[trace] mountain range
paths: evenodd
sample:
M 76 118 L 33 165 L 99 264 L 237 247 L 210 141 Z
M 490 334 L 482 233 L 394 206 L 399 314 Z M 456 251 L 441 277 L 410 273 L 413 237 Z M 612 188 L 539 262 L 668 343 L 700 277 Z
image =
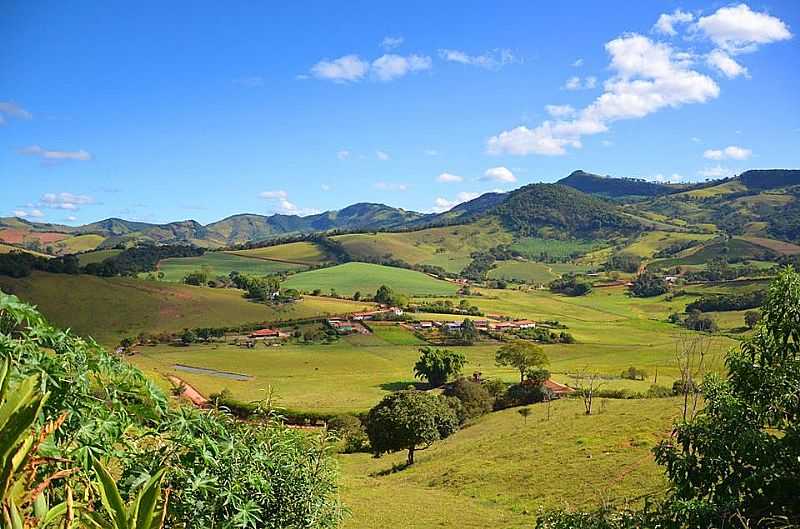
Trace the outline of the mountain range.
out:
M 204 225 L 192 220 L 155 224 L 111 218 L 76 227 L 56 224 L 30 222 L 19 218 L 0 218 L 0 241 L 4 230 L 23 230 L 30 233 L 53 232 L 74 236 L 92 234 L 103 237 L 100 247 L 111 247 L 142 242 L 194 244 L 211 248 L 258 242 L 289 235 L 334 231 L 345 232 L 418 229 L 425 227 L 467 223 L 486 217 L 497 218 L 513 232 L 523 235 L 535 234 L 556 237 L 607 237 L 649 228 L 654 223 L 667 223 L 680 230 L 682 224 L 714 224 L 732 233 L 747 231 L 796 242 L 800 237 L 800 170 L 750 170 L 736 177 L 694 184 L 659 183 L 639 179 L 602 176 L 578 170 L 553 184 L 530 184 L 506 193 L 487 193 L 442 213 L 419 213 L 376 203 L 360 203 L 310 216 L 238 214 Z

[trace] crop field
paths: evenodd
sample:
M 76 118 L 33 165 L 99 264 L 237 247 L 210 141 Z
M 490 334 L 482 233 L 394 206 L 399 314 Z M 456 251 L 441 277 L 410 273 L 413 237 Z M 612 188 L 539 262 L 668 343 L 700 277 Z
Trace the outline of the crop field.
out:
M 602 400 L 596 404 L 598 412 L 589 417 L 584 414 L 582 402 L 576 399 L 563 399 L 552 403 L 549 422 L 545 405 L 532 405 L 532 415 L 525 422 L 514 409 L 488 414 L 467 428 L 419 453 L 415 466 L 393 473 L 392 467 L 403 462 L 405 454 L 397 453 L 375 459 L 369 454 L 340 455 L 343 478 L 342 498 L 353 513 L 343 526 L 347 529 L 382 529 L 402 520 L 404 529 L 424 529 L 432 527 L 497 528 L 532 528 L 539 508 L 591 508 L 608 501 L 637 500 L 647 494 L 660 495 L 667 485 L 662 470 L 655 464 L 651 451 L 657 442 L 668 436 L 673 422 L 679 416 L 681 405 L 676 398 L 638 400 Z
M 245 257 L 282 261 L 313 266 L 329 262 L 330 260 L 321 249 L 319 246 L 311 242 L 296 242 L 261 248 L 246 250 L 240 250 L 229 252 L 233 254 Z
M 11 245 L 2 243 L 0 243 L 0 254 L 15 252 L 21 252 L 28 253 L 42 257 L 48 258 L 52 256 L 45 254 L 41 253 Z
M 199 269 L 204 265 L 210 267 L 212 277 L 221 276 L 227 276 L 230 272 L 235 271 L 246 274 L 262 276 L 291 271 L 303 270 L 307 267 L 302 265 L 286 262 L 273 261 L 222 252 L 207 252 L 203 255 L 196 257 L 170 258 L 159 262 L 158 269 L 164 273 L 164 280 L 173 282 L 180 281 L 188 274 Z
M 61 255 L 75 253 L 83 252 L 97 248 L 105 239 L 104 237 L 94 234 L 84 234 L 60 240 L 52 245 L 56 252 Z
M 82 253 L 77 256 L 81 267 L 91 263 L 99 263 L 109 258 L 119 254 L 123 251 L 119 249 L 110 249 L 106 250 L 98 250 Z
M 715 258 L 723 255 L 730 259 L 756 259 L 764 253 L 764 248 L 760 245 L 758 245 L 741 238 L 733 238 L 725 242 L 719 243 L 712 243 L 705 245 L 694 251 L 676 258 L 664 259 L 663 258 L 652 262 L 658 266 L 667 267 L 688 264 L 706 264 Z
M 743 237 L 742 239 L 746 241 L 769 249 L 784 255 L 793 255 L 800 254 L 800 246 L 787 242 L 761 237 Z
M 49 244 L 70 237 L 68 234 L 56 232 L 38 232 L 24 229 L 14 228 L 4 228 L 0 230 L 0 242 L 19 244 L 27 240 L 37 240 L 43 245 Z
M 382 285 L 386 285 L 398 292 L 410 295 L 452 295 L 460 288 L 455 284 L 439 280 L 420 272 L 398 268 L 365 263 L 352 262 L 332 267 L 304 272 L 293 275 L 283 282 L 283 287 L 292 288 L 307 292 L 320 288 L 325 294 L 334 289 L 338 294 L 352 295 L 359 290 L 362 294 L 373 293 Z
M 585 254 L 598 249 L 605 245 L 600 241 L 584 241 L 572 240 L 564 241 L 556 239 L 548 239 L 527 237 L 514 242 L 511 246 L 511 249 L 519 252 L 526 257 L 533 260 L 539 259 L 540 255 L 545 254 L 551 257 L 560 258 L 568 257 L 575 254 Z
M 637 239 L 620 251 L 646 258 L 650 258 L 658 251 L 668 247 L 673 244 L 686 241 L 698 241 L 698 244 L 714 237 L 714 234 L 702 233 L 670 232 L 657 231 L 643 232 Z
M 514 260 L 501 262 L 494 268 L 489 271 L 488 277 L 492 279 L 518 280 L 533 283 L 546 284 L 566 273 L 579 273 L 589 271 L 590 267 L 583 265 L 578 265 L 567 263 L 545 263 L 529 261 L 518 261 Z
M 176 332 L 188 327 L 225 326 L 249 323 L 274 321 L 364 310 L 369 304 L 308 296 L 302 301 L 276 308 L 243 299 L 241 291 L 232 289 L 214 289 L 127 278 L 101 278 L 89 275 L 50 274 L 34 272 L 29 278 L 17 279 L 0 276 L 0 289 L 36 305 L 53 324 L 70 328 L 78 334 L 91 336 L 105 346 L 115 345 L 121 338 L 134 336 L 141 332 Z

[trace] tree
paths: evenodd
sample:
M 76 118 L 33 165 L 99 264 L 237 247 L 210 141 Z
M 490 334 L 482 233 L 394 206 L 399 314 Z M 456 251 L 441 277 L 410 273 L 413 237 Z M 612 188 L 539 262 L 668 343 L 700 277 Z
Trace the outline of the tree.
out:
M 665 280 L 660 276 L 648 270 L 646 270 L 635 279 L 631 288 L 631 293 L 637 297 L 653 297 L 663 294 L 668 291 L 668 286 Z
M 761 313 L 758 311 L 747 311 L 744 315 L 744 321 L 746 326 L 750 329 L 754 328 L 761 318 Z
M 388 395 L 377 405 L 369 411 L 367 418 L 367 432 L 373 452 L 378 456 L 384 453 L 407 450 L 407 464 L 411 466 L 414 462 L 414 455 L 417 450 L 423 450 L 429 447 L 436 441 L 447 437 L 458 429 L 458 418 L 440 396 L 413 390 L 407 390 Z
M 460 327 L 461 331 L 461 337 L 465 342 L 470 343 L 474 342 L 478 336 L 478 332 L 473 321 L 469 319 L 464 319 Z
M 186 345 L 196 342 L 198 338 L 196 333 L 190 329 L 185 329 L 181 335 L 181 342 Z
M 633 254 L 625 253 L 618 253 L 613 255 L 612 255 L 607 264 L 606 268 L 609 270 L 620 270 L 624 272 L 633 273 L 638 271 L 642 261 L 641 257 Z
M 605 384 L 598 373 L 592 372 L 585 370 L 576 375 L 575 378 L 576 388 L 578 395 L 582 397 L 584 403 L 586 415 L 591 415 L 593 410 L 594 397 L 599 388 Z
M 525 407 L 520 409 L 519 408 L 518 412 L 524 419 L 525 424 L 527 424 L 527 420 L 530 415 L 532 414 L 532 410 L 528 407 Z
M 711 315 L 702 313 L 696 310 L 692 310 L 684 321 L 684 326 L 689 329 L 699 331 L 712 333 L 717 331 L 718 327 L 716 321 Z
M 459 417 L 459 422 L 463 423 L 467 420 L 481 416 L 491 411 L 493 406 L 494 398 L 483 384 L 466 379 L 462 377 L 456 380 L 451 387 L 447 388 L 444 393 L 445 395 L 457 398 L 461 403 L 461 413 Z
M 414 366 L 414 373 L 416 378 L 427 380 L 431 386 L 438 387 L 445 383 L 450 379 L 458 375 L 466 362 L 465 356 L 461 353 L 445 349 L 433 349 L 428 347 L 424 347 L 419 350 L 421 354 L 419 359 Z
M 663 442 L 656 449 L 656 460 L 666 467 L 674 495 L 673 502 L 683 509 L 681 516 L 688 526 L 719 527 L 735 516 L 742 522 L 742 526 L 759 526 L 762 520 L 782 520 L 786 528 L 800 521 L 800 409 L 800 275 L 790 267 L 781 271 L 769 289 L 762 316 L 752 336 L 743 342 L 740 349 L 729 352 L 726 359 L 727 379 L 722 379 L 717 375 L 707 375 L 703 387 L 706 406 L 703 412 L 678 424 L 673 438 Z
M 520 383 L 524 382 L 524 377 L 527 370 L 534 367 L 544 367 L 549 365 L 549 360 L 541 347 L 526 341 L 517 340 L 503 346 L 496 352 L 495 359 L 497 366 L 503 366 L 512 367 L 518 370 L 520 374 Z

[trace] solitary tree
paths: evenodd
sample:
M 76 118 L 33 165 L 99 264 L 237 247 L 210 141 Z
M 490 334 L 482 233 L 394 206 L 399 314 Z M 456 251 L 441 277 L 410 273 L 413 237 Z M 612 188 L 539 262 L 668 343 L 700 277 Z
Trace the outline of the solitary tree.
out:
M 431 386 L 438 387 L 445 383 L 450 379 L 460 374 L 461 371 L 466 362 L 465 356 L 462 353 L 445 349 L 434 349 L 427 347 L 419 349 L 421 354 L 419 359 L 414 366 L 414 373 L 417 378 L 427 380 Z
M 386 453 L 407 450 L 407 464 L 411 466 L 414 462 L 414 455 L 417 450 L 423 450 L 429 447 L 436 441 L 447 437 L 458 429 L 458 419 L 453 411 L 440 396 L 413 390 L 408 390 L 394 393 L 385 397 L 380 403 L 370 410 L 367 419 L 367 432 L 371 447 L 376 456 Z
M 519 340 L 507 344 L 501 347 L 497 352 L 495 356 L 496 365 L 501 366 L 514 367 L 520 372 L 520 384 L 524 381 L 525 374 L 529 369 L 537 367 L 544 367 L 549 365 L 549 360 L 541 347 L 526 341 Z
M 478 336 L 478 332 L 473 321 L 469 319 L 464 319 L 461 326 L 461 336 L 464 341 L 468 343 L 472 343 L 476 340 Z
M 745 312 L 744 317 L 744 321 L 746 326 L 751 329 L 755 327 L 761 317 L 761 315 L 759 311 L 752 310 Z
M 527 422 L 527 418 L 531 415 L 532 411 L 529 407 L 526 407 L 519 409 L 518 412 L 524 419 L 525 425 Z

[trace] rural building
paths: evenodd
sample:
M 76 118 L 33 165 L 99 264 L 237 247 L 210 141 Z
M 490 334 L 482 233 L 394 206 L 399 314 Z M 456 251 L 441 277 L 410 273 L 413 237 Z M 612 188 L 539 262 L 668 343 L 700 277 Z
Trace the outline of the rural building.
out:
M 381 309 L 370 311 L 354 313 L 352 317 L 353 320 L 358 321 L 369 320 L 373 319 L 377 316 L 384 316 L 391 315 L 400 316 L 403 314 L 403 310 L 397 307 L 389 307 Z
M 563 395 L 574 393 L 575 391 L 574 389 L 562 384 L 556 382 L 550 379 L 549 379 L 544 382 L 543 386 L 551 391 L 554 396 L 559 398 Z
M 518 320 L 514 322 L 517 325 L 519 329 L 537 328 L 536 327 L 536 322 L 529 320 Z
M 276 329 L 272 329 L 268 328 L 266 329 L 262 329 L 251 332 L 248 337 L 253 340 L 276 339 L 281 337 L 281 333 Z

